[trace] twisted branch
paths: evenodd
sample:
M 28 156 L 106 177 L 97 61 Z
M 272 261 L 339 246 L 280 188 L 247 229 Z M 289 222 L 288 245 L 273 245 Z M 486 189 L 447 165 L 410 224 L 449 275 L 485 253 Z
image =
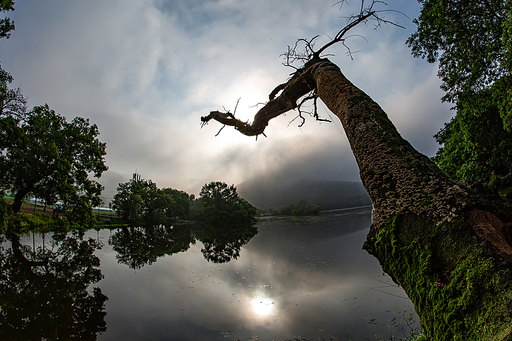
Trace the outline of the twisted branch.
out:
M 313 71 L 317 65 L 324 60 L 318 59 L 309 62 L 302 68 L 298 70 L 287 82 L 279 85 L 270 93 L 269 100 L 256 114 L 252 123 L 244 122 L 236 118 L 229 112 L 212 111 L 206 116 L 201 117 L 202 126 L 206 125 L 209 121 L 213 119 L 227 126 L 232 126 L 241 133 L 248 136 L 257 136 L 263 133 L 270 120 L 298 107 L 298 101 L 303 97 L 316 89 L 316 83 L 313 76 Z M 304 104 L 301 101 L 300 105 Z
M 201 117 L 202 127 L 213 119 L 224 125 L 215 136 L 220 133 L 226 125 L 231 126 L 243 134 L 249 136 L 257 136 L 263 133 L 270 120 L 284 113 L 294 109 L 298 109 L 298 116 L 293 119 L 301 118 L 300 128 L 305 121 L 301 107 L 308 100 L 314 100 L 314 107 L 313 112 L 309 114 L 319 121 L 331 122 L 318 116 L 316 102 L 317 98 L 316 91 L 316 83 L 312 72 L 318 64 L 325 60 L 321 57 L 323 52 L 332 45 L 340 43 L 348 49 L 348 56 L 352 56 L 352 52 L 345 43 L 347 38 L 346 34 L 356 26 L 369 20 L 377 21 L 377 28 L 383 23 L 388 23 L 403 28 L 402 26 L 382 18 L 378 14 L 386 11 L 374 9 L 376 4 L 386 4 L 379 0 L 373 0 L 367 7 L 364 0 L 362 0 L 359 14 L 348 17 L 348 24 L 338 31 L 334 38 L 319 49 L 314 51 L 314 42 L 318 35 L 309 40 L 303 39 L 298 39 L 293 47 L 288 46 L 288 50 L 284 55 L 285 59 L 284 66 L 294 67 L 295 71 L 287 82 L 279 85 L 269 94 L 269 100 L 256 114 L 252 123 L 244 122 L 238 119 L 228 111 L 223 112 L 217 111 L 212 111 L 206 116 Z M 299 62 L 304 66 L 297 68 L 291 64 Z M 303 52 L 298 51 L 298 45 L 305 45 Z M 345 0 L 335 3 L 343 5 Z

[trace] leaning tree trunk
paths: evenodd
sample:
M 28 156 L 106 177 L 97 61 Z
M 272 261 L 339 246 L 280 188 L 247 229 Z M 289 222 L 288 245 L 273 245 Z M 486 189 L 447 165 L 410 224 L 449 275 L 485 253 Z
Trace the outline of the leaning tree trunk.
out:
M 224 124 L 233 126 L 243 134 L 256 135 L 262 134 L 270 119 L 297 107 L 299 99 L 312 90 L 341 121 L 360 169 L 360 176 L 374 206 L 374 217 L 364 248 L 378 259 L 382 267 L 407 293 L 414 305 L 429 340 L 512 340 L 512 246 L 511 208 L 501 201 L 476 192 L 461 183 L 448 179 L 430 159 L 417 151 L 402 138 L 383 110 L 367 95 L 345 78 L 338 67 L 326 59 L 315 58 L 295 73 L 288 82 L 277 87 L 270 95 L 270 100 L 256 115 L 253 123 L 249 124 L 236 119 L 233 114 L 214 111 L 201 119 L 204 123 L 214 119 Z
M 359 167 L 362 181 L 374 205 L 374 219 L 364 248 L 379 260 L 383 268 L 407 293 L 413 302 L 429 340 L 512 340 L 512 277 L 510 273 L 512 257 L 511 238 L 511 209 L 502 203 L 473 192 L 468 188 L 447 178 L 431 160 L 417 151 L 402 138 L 383 110 L 368 96 L 345 78 L 336 65 L 324 61 L 313 70 L 318 95 L 331 111 L 341 120 Z

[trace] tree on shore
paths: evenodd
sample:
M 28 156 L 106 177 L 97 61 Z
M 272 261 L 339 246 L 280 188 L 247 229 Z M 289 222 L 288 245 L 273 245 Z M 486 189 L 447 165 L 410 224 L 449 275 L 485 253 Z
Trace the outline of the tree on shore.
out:
M 336 65 L 321 55 L 331 45 L 345 42 L 346 35 L 355 25 L 373 20 L 380 24 L 384 22 L 376 8 L 382 2 L 374 1 L 366 7 L 364 1 L 360 12 L 350 18 L 348 24 L 326 45 L 315 50 L 311 40 L 300 40 L 306 47 L 303 53 L 293 48 L 288 51 L 287 62 L 303 62 L 288 81 L 276 87 L 269 95 L 269 100 L 256 114 L 252 123 L 243 122 L 229 112 L 212 111 L 201 119 L 203 125 L 214 119 L 224 125 L 232 126 L 241 133 L 250 136 L 262 134 L 271 119 L 291 110 L 297 110 L 302 118 L 302 105 L 305 98 L 320 99 L 341 122 L 359 167 L 361 179 L 374 205 L 374 217 L 364 248 L 378 259 L 384 269 L 409 295 L 421 320 L 426 336 L 430 340 L 510 340 L 512 336 L 512 276 L 511 272 L 512 252 L 512 209 L 498 198 L 487 196 L 462 183 L 449 178 L 432 160 L 417 151 L 403 139 L 380 106 L 347 79 Z
M 169 224 L 173 222 L 177 219 L 188 219 L 190 207 L 188 193 L 170 188 L 159 189 L 155 183 L 150 180 L 141 179 L 138 174 L 134 174 L 133 178 L 127 182 L 119 184 L 115 195 L 112 202 L 112 207 L 123 220 L 131 224 L 153 226 L 163 224 Z
M 202 187 L 200 194 L 200 198 L 202 205 L 202 215 L 206 224 L 213 225 L 244 225 L 249 224 L 255 221 L 256 208 L 239 196 L 234 185 L 229 186 L 223 182 L 210 182 Z
M 34 107 L 31 111 L 27 110 L 27 102 L 20 89 L 12 89 L 8 86 L 13 82 L 13 77 L 0 67 L 0 195 L 7 191 L 14 194 L 14 201 L 11 207 L 13 213 L 18 213 L 25 198 L 30 194 L 42 199 L 48 206 L 60 202 L 63 206 L 63 212 L 69 221 L 87 225 L 95 221 L 92 208 L 101 204 L 100 194 L 104 187 L 98 182 L 90 178 L 90 174 L 98 179 L 108 168 L 105 164 L 106 144 L 98 140 L 99 130 L 95 124 L 90 124 L 88 119 L 77 117 L 70 122 L 63 116 L 50 109 L 47 104 Z M 9 18 L 0 19 L 0 38 L 10 38 L 10 31 L 15 29 L 14 22 Z M 14 0 L 2 0 L 0 4 L 0 12 L 14 11 Z M 4 224 L 7 217 L 6 204 L 2 203 L 0 210 Z
M 42 199 L 49 205 L 61 202 L 65 213 L 70 220 L 86 223 L 93 219 L 92 208 L 101 203 L 100 195 L 103 188 L 96 180 L 90 179 L 89 173 L 98 178 L 109 168 L 105 165 L 106 145 L 98 140 L 99 131 L 97 126 L 78 116 L 69 122 L 61 115 L 50 109 L 48 105 L 34 107 L 30 113 L 4 109 L 0 114 L 0 188 L 15 195 L 11 210 L 15 213 L 20 211 L 23 200 L 30 194 Z M 6 107 L 5 103 L 0 103 L 2 110 Z

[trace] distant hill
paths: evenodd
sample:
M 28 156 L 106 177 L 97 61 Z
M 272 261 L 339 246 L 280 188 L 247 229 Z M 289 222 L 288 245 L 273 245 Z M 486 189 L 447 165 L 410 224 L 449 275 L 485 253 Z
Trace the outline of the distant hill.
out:
M 303 200 L 317 204 L 324 210 L 344 208 L 371 205 L 370 199 L 361 182 L 310 180 L 281 181 L 264 179 L 245 181 L 237 186 L 237 190 L 240 196 L 259 209 L 273 209 L 296 203 Z

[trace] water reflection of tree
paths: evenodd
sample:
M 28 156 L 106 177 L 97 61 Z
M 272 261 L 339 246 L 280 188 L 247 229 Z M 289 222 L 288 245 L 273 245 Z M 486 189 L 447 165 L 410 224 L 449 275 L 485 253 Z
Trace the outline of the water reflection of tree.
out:
M 198 239 L 203 243 L 203 247 L 201 251 L 206 260 L 216 263 L 223 263 L 228 262 L 232 259 L 239 259 L 241 247 L 247 243 L 250 239 L 256 235 L 258 231 L 255 223 L 246 223 L 248 224 L 234 225 L 206 225 Z
M 189 249 L 191 243 L 195 243 L 197 237 L 204 245 L 201 251 L 206 260 L 217 263 L 223 263 L 239 257 L 241 248 L 258 232 L 255 223 L 249 223 L 240 225 L 214 225 L 190 226 L 124 227 L 115 232 L 109 239 L 109 243 L 117 253 L 116 258 L 119 263 L 125 264 L 134 269 L 139 269 L 154 262 L 160 257 L 186 251 Z
M 147 264 L 151 264 L 157 260 L 157 258 L 166 255 L 170 255 L 188 250 L 189 246 L 194 241 L 189 227 L 183 226 L 157 226 L 155 227 L 124 227 L 110 237 L 109 243 L 117 253 L 116 257 L 120 263 L 126 264 L 133 269 L 139 269 Z
M 90 284 L 98 282 L 103 277 L 99 268 L 99 259 L 93 253 L 101 246 L 93 239 L 83 240 L 69 236 L 58 242 L 53 243 L 53 249 L 39 248 L 35 250 L 20 244 L 19 235 L 10 235 L 11 247 L 1 247 L 0 255 L 0 339 L 5 340 L 95 340 L 97 334 L 106 331 L 104 304 L 107 298 L 99 288 L 87 289 Z

